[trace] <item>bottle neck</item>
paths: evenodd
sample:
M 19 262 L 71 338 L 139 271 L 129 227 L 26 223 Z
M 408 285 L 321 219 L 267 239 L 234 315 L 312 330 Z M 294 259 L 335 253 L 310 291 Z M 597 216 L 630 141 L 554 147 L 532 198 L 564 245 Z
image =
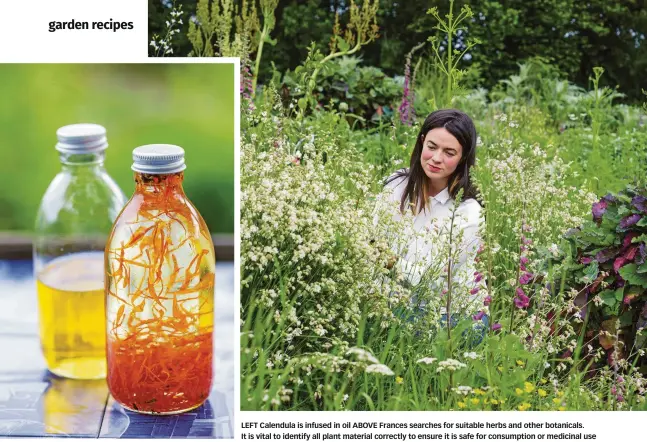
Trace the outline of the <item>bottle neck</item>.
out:
M 147 174 L 136 172 L 135 175 L 135 192 L 143 194 L 158 194 L 162 193 L 167 194 L 184 194 L 182 184 L 184 176 L 183 172 L 179 172 L 170 174 Z
M 60 153 L 59 157 L 63 170 L 74 172 L 81 172 L 87 170 L 102 169 L 105 158 L 105 153 L 103 152 L 87 153 Z

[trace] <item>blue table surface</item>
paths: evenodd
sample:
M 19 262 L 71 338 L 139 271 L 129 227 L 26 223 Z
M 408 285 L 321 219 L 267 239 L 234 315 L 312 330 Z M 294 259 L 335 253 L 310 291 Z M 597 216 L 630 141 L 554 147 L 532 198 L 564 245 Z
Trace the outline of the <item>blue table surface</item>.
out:
M 39 342 L 37 301 L 31 261 L 14 261 L 0 260 L 0 436 L 19 437 L 25 436 L 44 437 L 48 436 L 98 438 L 233 438 L 232 414 L 234 375 L 234 316 L 236 308 L 234 301 L 234 267 L 232 263 L 218 263 L 216 268 L 215 363 L 213 389 L 207 403 L 191 412 L 170 416 L 152 416 L 135 413 L 124 409 L 110 397 L 105 381 L 83 381 L 62 379 L 50 374 L 46 369 Z

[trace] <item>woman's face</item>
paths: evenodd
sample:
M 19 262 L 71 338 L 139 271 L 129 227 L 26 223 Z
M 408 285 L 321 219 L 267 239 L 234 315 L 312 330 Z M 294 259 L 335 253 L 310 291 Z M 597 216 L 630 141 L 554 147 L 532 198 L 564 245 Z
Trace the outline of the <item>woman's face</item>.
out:
M 423 170 L 434 186 L 442 188 L 446 187 L 450 177 L 455 171 L 462 157 L 462 147 L 458 140 L 448 131 L 444 128 L 434 128 L 427 133 L 424 139 L 422 151 L 420 159 Z

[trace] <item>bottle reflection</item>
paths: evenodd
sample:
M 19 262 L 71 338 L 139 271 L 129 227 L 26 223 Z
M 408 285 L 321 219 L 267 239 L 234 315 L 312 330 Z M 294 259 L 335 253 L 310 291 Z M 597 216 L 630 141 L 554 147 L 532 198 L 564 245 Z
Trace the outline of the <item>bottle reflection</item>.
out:
M 78 435 L 98 436 L 108 394 L 105 380 L 68 380 L 51 376 L 48 380 L 50 384 L 42 398 L 42 416 L 47 434 L 58 434 L 62 433 Z

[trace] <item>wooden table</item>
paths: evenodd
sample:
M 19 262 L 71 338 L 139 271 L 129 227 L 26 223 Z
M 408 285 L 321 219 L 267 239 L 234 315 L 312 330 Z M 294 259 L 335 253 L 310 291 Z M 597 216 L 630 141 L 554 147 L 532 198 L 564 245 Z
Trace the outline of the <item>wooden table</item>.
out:
M 30 436 L 40 437 L 49 436 L 99 438 L 233 438 L 232 410 L 234 377 L 233 362 L 235 336 L 233 320 L 235 309 L 233 284 L 234 268 L 231 262 L 218 263 L 216 270 L 216 326 L 214 387 L 207 403 L 192 412 L 171 416 L 152 416 L 135 413 L 124 409 L 111 398 L 105 381 L 81 381 L 58 378 L 47 371 L 41 354 L 38 333 L 38 315 L 31 260 L 0 260 L 0 435 L 13 437 Z

